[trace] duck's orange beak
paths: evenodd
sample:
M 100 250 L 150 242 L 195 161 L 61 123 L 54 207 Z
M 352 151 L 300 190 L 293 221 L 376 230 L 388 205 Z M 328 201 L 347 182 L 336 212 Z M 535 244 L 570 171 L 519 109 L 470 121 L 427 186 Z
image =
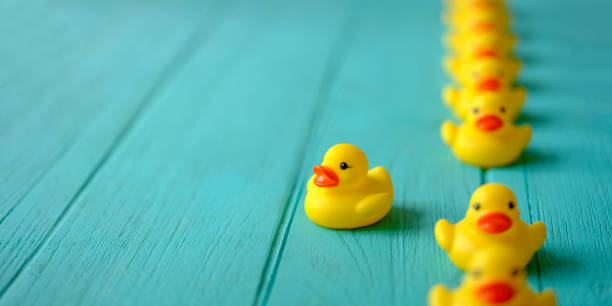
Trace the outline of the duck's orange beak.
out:
M 491 31 L 496 29 L 496 27 L 494 24 L 486 22 L 480 22 L 473 26 L 473 30 L 477 32 L 482 32 Z
M 477 227 L 481 230 L 487 233 L 494 234 L 500 233 L 505 231 L 512 226 L 512 221 L 506 214 L 499 212 L 487 212 L 477 220 Z
M 498 117 L 494 115 L 487 115 L 480 117 L 476 122 L 476 127 L 481 130 L 486 131 L 493 131 L 498 129 L 502 127 L 503 123 L 503 121 Z
M 481 58 L 490 57 L 494 58 L 497 57 L 496 51 L 488 49 L 484 49 L 477 52 L 476 57 L 480 59 Z
M 501 81 L 495 78 L 488 78 L 483 80 L 478 83 L 477 87 L 479 91 L 498 91 L 501 86 Z
M 313 172 L 315 173 L 314 184 L 319 187 L 333 187 L 339 185 L 339 179 L 336 173 L 330 168 L 326 166 L 317 165 L 313 167 Z
M 494 304 L 503 303 L 509 301 L 515 295 L 515 290 L 510 286 L 502 282 L 495 282 L 491 283 L 488 283 L 478 288 L 476 294 L 478 298 L 482 301 L 486 303 Z

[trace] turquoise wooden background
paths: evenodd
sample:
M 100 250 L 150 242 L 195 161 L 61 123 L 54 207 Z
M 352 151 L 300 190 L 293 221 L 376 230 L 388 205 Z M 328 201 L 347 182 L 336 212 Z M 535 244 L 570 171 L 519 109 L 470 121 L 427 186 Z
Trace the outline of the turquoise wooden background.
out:
M 438 1 L 129 1 L 0 1 L 0 305 L 102 305 L 106 304 L 155 305 L 424 305 L 429 288 L 436 283 L 458 285 L 461 275 L 434 241 L 433 225 L 441 217 L 457 222 L 463 215 L 471 192 L 482 182 L 498 181 L 515 189 L 524 221 L 542 220 L 548 225 L 549 238 L 530 265 L 530 282 L 535 289 L 554 287 L 561 305 L 612 305 L 612 22 L 610 1 L 515 0 L 512 4 L 520 46 L 517 53 L 525 62 L 520 81 L 529 88 L 529 98 L 521 120 L 534 126 L 533 141 L 518 165 L 503 169 L 484 171 L 459 163 L 439 138 L 439 124 L 451 115 L 440 100 L 441 87 L 449 81 L 441 69 L 443 29 Z M 335 231 L 316 227 L 303 212 L 304 187 L 312 167 L 332 144 L 350 142 L 363 148 L 373 165 L 387 167 L 394 181 L 397 196 L 390 214 L 375 226 L 353 231 Z

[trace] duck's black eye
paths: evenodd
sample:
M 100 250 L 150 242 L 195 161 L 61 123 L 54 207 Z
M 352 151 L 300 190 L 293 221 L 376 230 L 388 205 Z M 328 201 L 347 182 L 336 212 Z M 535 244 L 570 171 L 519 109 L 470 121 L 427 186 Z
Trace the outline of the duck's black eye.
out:
M 479 204 L 481 203 L 475 203 L 473 206 L 473 207 L 475 210 L 479 210 L 481 205 Z
M 476 269 L 471 272 L 471 273 L 474 278 L 479 278 L 481 274 L 481 270 L 480 269 Z
M 472 110 L 474 114 L 478 114 L 479 112 L 479 108 L 476 107 L 472 109 Z
M 506 110 L 505 107 L 501 106 L 503 107 L 500 107 L 500 111 L 501 113 L 505 113 Z
M 344 170 L 350 167 L 346 162 L 341 162 L 340 167 L 343 171 Z
M 515 205 L 511 200 L 509 203 L 509 208 L 512 209 L 513 209 Z
M 515 268 L 516 269 L 513 269 L 511 273 L 513 277 L 514 276 L 517 276 L 519 273 L 520 272 L 519 269 Z

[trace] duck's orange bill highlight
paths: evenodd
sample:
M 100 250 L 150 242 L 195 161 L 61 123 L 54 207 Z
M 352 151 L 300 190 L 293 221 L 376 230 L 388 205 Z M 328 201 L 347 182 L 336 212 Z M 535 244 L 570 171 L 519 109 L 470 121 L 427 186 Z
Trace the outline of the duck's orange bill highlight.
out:
M 510 286 L 502 282 L 494 282 L 496 283 L 491 283 L 481 286 L 477 291 L 477 298 L 484 302 L 494 304 L 503 303 L 509 301 L 514 295 L 514 289 Z
M 477 224 L 478 228 L 486 233 L 495 234 L 503 232 L 510 228 L 512 225 L 512 221 L 506 214 L 499 212 L 491 212 L 487 213 L 478 219 Z
M 339 185 L 339 179 L 336 173 L 330 168 L 326 166 L 317 165 L 313 167 L 313 172 L 315 173 L 314 184 L 320 187 L 333 187 Z

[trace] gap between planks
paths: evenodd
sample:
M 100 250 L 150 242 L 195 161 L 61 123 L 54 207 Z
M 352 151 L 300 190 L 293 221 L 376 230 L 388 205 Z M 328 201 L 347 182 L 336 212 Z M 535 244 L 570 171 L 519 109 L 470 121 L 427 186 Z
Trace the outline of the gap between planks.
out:
M 186 66 L 189 62 L 206 43 L 208 39 L 214 32 L 219 22 L 214 23 L 211 27 L 204 27 L 205 21 L 199 24 L 198 29 L 192 34 L 183 47 L 179 49 L 176 56 L 169 63 L 144 97 L 137 108 L 129 118 L 127 122 L 101 158 L 95 165 L 91 172 L 79 187 L 62 211 L 50 229 L 45 235 L 42 241 L 26 259 L 9 281 L 3 288 L 0 288 L 0 301 L 8 290 L 29 264 L 44 247 L 68 214 L 72 209 L 75 203 L 97 174 L 137 125 L 154 106 L 157 96 L 170 84 L 170 80 L 180 73 Z M 60 159 L 68 151 L 73 142 L 70 142 L 65 149 L 60 152 L 54 162 Z M 30 191 L 36 184 L 49 171 L 47 169 L 30 188 Z M 50 164 L 49 169 L 54 166 Z M 1 219 L 3 221 L 6 216 Z
M 294 174 L 292 175 L 294 183 L 291 189 L 289 198 L 285 206 L 273 238 L 261 275 L 260 281 L 257 287 L 253 303 L 254 306 L 263 305 L 267 305 L 275 280 L 295 214 L 303 194 L 309 175 L 303 171 L 303 169 L 308 159 L 314 149 L 311 145 L 315 129 L 318 125 L 318 115 L 324 108 L 325 103 L 341 69 L 344 62 L 344 56 L 356 33 L 355 29 L 358 24 L 358 18 L 355 16 L 348 16 L 343 26 L 339 33 L 335 43 L 332 48 L 328 60 L 319 88 L 316 104 L 310 116 L 310 122 L 306 136 L 302 145 L 301 153 L 296 162 Z

